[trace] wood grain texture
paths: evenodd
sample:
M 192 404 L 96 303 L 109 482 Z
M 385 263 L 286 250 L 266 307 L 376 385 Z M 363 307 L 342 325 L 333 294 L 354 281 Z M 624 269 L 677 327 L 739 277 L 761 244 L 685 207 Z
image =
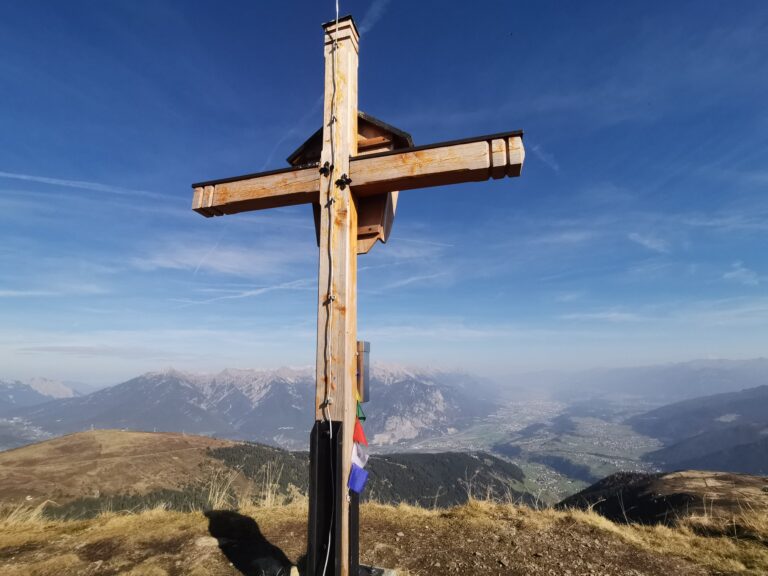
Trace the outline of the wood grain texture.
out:
M 343 132 L 353 156 L 341 159 L 339 148 L 338 163 L 334 163 L 333 182 L 346 173 L 352 180 L 352 190 L 357 197 L 363 199 L 370 196 L 392 193 L 391 204 L 395 208 L 397 191 L 467 182 L 520 176 L 525 157 L 522 137 L 492 138 L 456 144 L 437 145 L 424 149 L 406 149 L 401 152 L 386 152 L 392 145 L 382 142 L 358 155 L 357 151 L 358 137 L 347 134 L 346 127 Z M 321 186 L 327 186 L 328 178 L 321 178 L 317 167 L 289 169 L 194 187 L 192 209 L 207 217 L 307 203 L 319 203 Z M 385 241 L 394 218 L 393 211 L 382 215 L 380 222 L 384 227 L 384 235 L 374 239 Z M 367 240 L 361 244 L 361 253 L 367 252 L 373 244 Z M 346 86 L 345 75 L 338 80 L 340 88 Z M 323 152 L 322 163 L 330 158 L 330 153 Z M 357 117 L 350 122 L 357 131 Z
M 353 191 L 360 197 L 396 190 L 404 190 L 484 180 L 495 177 L 519 175 L 524 155 L 521 137 L 509 138 L 509 144 L 516 147 L 506 153 L 503 140 L 480 141 L 448 145 L 413 151 L 405 150 L 401 152 L 370 157 L 360 156 L 352 159 L 350 169 Z
M 327 162 L 334 167 L 328 175 L 321 175 L 319 181 L 320 227 L 320 257 L 319 268 L 316 390 L 316 420 L 323 420 L 327 414 L 331 420 L 342 421 L 342 442 L 341 483 L 336 496 L 341 498 L 340 531 L 337 553 L 341 576 L 349 576 L 349 505 L 347 483 L 351 467 L 352 437 L 356 415 L 357 325 L 357 263 L 358 213 L 356 200 L 349 186 L 342 188 L 334 184 L 344 175 L 348 175 L 350 157 L 357 154 L 358 44 L 357 32 L 350 20 L 326 27 L 323 143 L 320 164 Z M 330 337 L 330 357 L 326 357 L 326 337 Z M 337 42 L 335 58 L 332 49 L 334 38 Z
M 499 138 L 491 140 L 490 144 L 491 166 L 491 177 L 495 179 L 503 178 L 506 174 L 507 170 L 508 157 L 507 140 Z
M 207 217 L 300 204 L 318 201 L 319 196 L 320 176 L 317 168 L 306 168 L 304 169 L 292 169 L 262 176 L 226 182 L 195 189 L 192 209 Z
M 522 139 L 520 136 L 517 136 L 508 138 L 508 164 L 507 175 L 511 177 L 520 177 L 525 158 L 525 151 Z
M 387 136 L 376 136 L 370 138 L 358 137 L 358 151 L 376 149 L 376 151 L 390 149 L 393 140 Z
M 394 191 L 384 194 L 380 194 L 357 199 L 358 203 L 358 254 L 367 254 L 378 241 L 385 243 L 388 239 L 395 216 L 398 192 Z

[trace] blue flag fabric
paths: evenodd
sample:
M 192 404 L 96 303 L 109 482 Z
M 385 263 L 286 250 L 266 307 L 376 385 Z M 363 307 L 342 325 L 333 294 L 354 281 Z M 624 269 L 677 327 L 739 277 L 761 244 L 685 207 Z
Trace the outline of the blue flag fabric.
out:
M 352 464 L 348 484 L 349 489 L 359 494 L 362 492 L 368 479 L 368 472 L 355 464 Z

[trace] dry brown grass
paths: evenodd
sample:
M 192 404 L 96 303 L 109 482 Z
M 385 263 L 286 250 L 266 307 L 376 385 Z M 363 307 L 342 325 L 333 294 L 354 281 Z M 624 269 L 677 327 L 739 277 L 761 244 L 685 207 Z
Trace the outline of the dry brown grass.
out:
M 15 526 L 22 526 L 32 524 L 38 524 L 44 520 L 44 511 L 46 506 L 50 504 L 55 504 L 54 502 L 47 500 L 38 504 L 34 505 L 23 503 L 15 505 L 10 504 L 0 505 L 0 527 L 9 529 Z
M 232 507 L 233 495 L 233 485 L 239 475 L 239 470 L 229 469 L 218 469 L 213 472 L 207 483 L 207 504 L 210 509 L 226 509 Z
M 231 446 L 234 442 L 181 434 L 95 430 L 65 436 L 16 449 L 0 452 L 0 496 L 4 502 L 22 500 L 28 498 L 40 500 L 52 498 L 61 504 L 80 497 L 104 494 L 134 493 L 141 494 L 160 489 L 182 489 L 185 485 L 197 483 L 212 471 L 227 470 L 225 464 L 208 457 L 206 449 Z
M 616 524 L 591 511 L 574 510 L 558 511 L 551 509 L 539 510 L 486 500 L 471 499 L 466 505 L 446 510 L 428 509 L 402 504 L 398 506 L 367 504 L 363 506 L 364 526 L 384 527 L 384 533 L 364 536 L 364 540 L 382 542 L 401 528 L 408 533 L 460 529 L 469 534 L 498 534 L 501 527 L 515 537 L 518 546 L 528 533 L 532 538 L 567 541 L 579 534 L 593 534 L 609 547 L 625 545 L 655 557 L 678 557 L 709 571 L 747 576 L 768 575 L 768 517 L 748 509 L 732 519 L 692 517 L 673 527 Z M 165 576 L 173 572 L 198 575 L 230 575 L 232 568 L 208 534 L 207 520 L 199 510 L 187 513 L 169 511 L 159 507 L 134 513 L 107 512 L 92 520 L 64 521 L 45 519 L 40 506 L 19 505 L 0 509 L 0 574 L 7 575 L 69 576 L 90 573 L 101 566 L 127 574 Z M 272 539 L 287 537 L 294 540 L 293 558 L 301 549 L 307 509 L 306 500 L 280 506 L 265 506 L 263 497 L 252 499 L 240 509 L 240 513 L 254 518 Z M 408 568 L 407 556 L 397 556 L 402 566 Z M 411 566 L 411 574 L 429 573 Z M 443 545 L 449 548 L 455 544 L 448 539 Z
M 664 554 L 684 558 L 719 572 L 736 573 L 755 576 L 768 574 L 768 521 L 763 513 L 756 511 L 748 511 L 735 515 L 731 519 L 696 517 L 683 518 L 673 526 L 658 525 L 620 524 L 611 521 L 593 511 L 573 510 L 559 512 L 548 510 L 542 515 L 564 518 L 593 526 L 602 531 L 613 533 L 628 543 Z M 739 532 L 748 533 L 749 537 L 740 536 Z M 733 526 L 744 527 L 734 531 Z
M 756 506 L 749 503 L 741 503 L 737 513 L 730 513 L 724 512 L 696 514 L 677 520 L 677 525 L 691 530 L 696 533 L 707 536 L 725 536 L 737 539 L 750 539 L 768 546 L 768 509 Z

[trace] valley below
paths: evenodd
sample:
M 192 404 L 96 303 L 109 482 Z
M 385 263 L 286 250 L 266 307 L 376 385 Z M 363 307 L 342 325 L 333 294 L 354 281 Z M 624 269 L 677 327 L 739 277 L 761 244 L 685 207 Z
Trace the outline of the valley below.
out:
M 461 451 L 489 451 L 504 456 L 517 464 L 524 470 L 528 488 L 543 502 L 552 503 L 580 490 L 598 479 L 618 471 L 652 472 L 658 470 L 654 464 L 641 460 L 645 454 L 660 447 L 661 443 L 654 438 L 637 433 L 621 421 L 635 413 L 622 405 L 605 405 L 598 415 L 584 415 L 579 407 L 552 400 L 532 399 L 528 400 L 508 400 L 489 416 L 458 431 L 412 443 L 403 449 L 422 452 Z
M 544 504 L 553 504 L 618 471 L 652 473 L 685 468 L 768 474 L 768 386 L 768 361 L 760 359 L 748 361 L 710 361 L 565 375 L 537 374 L 522 376 L 504 386 L 466 373 L 376 365 L 371 372 L 371 401 L 363 406 L 367 416 L 365 427 L 372 453 L 381 456 L 399 454 L 485 453 L 519 468 L 523 476 L 513 490 Z M 231 441 L 248 441 L 293 451 L 307 450 L 314 396 L 313 370 L 284 368 L 270 371 L 226 370 L 216 374 L 193 374 L 171 369 L 145 374 L 116 385 L 84 394 L 51 380 L 0 381 L 0 450 L 18 447 L 72 433 L 94 429 L 113 429 L 190 434 Z M 721 392 L 710 396 L 697 396 L 699 390 Z

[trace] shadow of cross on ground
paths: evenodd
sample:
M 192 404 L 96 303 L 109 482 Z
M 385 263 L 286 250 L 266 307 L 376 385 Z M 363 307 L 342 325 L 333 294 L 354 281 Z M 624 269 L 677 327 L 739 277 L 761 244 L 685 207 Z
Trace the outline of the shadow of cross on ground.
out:
M 236 569 L 246 576 L 287 576 L 291 574 L 292 563 L 281 549 L 269 542 L 264 536 L 255 520 L 234 511 L 222 510 L 212 510 L 204 513 L 209 522 L 209 533 L 218 541 L 220 549 Z M 304 563 L 302 558 L 299 562 L 300 567 Z

